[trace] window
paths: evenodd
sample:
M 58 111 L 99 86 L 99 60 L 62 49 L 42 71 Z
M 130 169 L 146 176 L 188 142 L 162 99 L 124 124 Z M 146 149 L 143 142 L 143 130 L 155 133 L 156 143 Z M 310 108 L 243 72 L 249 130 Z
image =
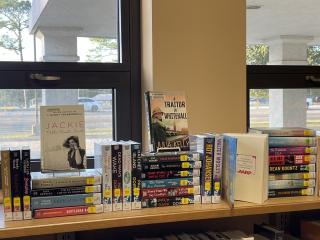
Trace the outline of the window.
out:
M 320 73 L 320 68 L 317 66 L 251 66 L 247 65 L 247 83 L 248 109 L 247 113 L 248 127 L 271 127 L 294 126 L 299 126 L 313 128 L 320 131 Z
M 22 31 L 24 36 L 31 35 L 31 44 L 23 43 L 23 52 L 0 48 L 1 57 L 7 56 L 0 64 L 0 112 L 2 124 L 0 131 L 7 131 L 6 139 L 2 138 L 2 143 L 10 139 L 9 144 L 18 145 L 27 139 L 32 140 L 35 147 L 31 149 L 34 158 L 38 159 L 37 146 L 37 128 L 38 114 L 37 107 L 42 104 L 63 104 L 68 103 L 83 104 L 86 112 L 87 136 L 89 143 L 88 154 L 92 153 L 91 144 L 96 137 L 141 141 L 140 70 L 140 8 L 138 0 L 102 0 L 86 1 L 72 0 L 50 1 L 16 1 L 26 3 L 28 10 L 31 14 L 30 25 Z M 13 38 L 13 33 L 8 33 L 6 29 L 1 29 L 0 37 Z M 82 12 L 83 5 L 90 2 L 90 6 Z M 0 17 L 4 17 L 4 13 L 0 11 Z M 10 54 L 16 58 L 8 58 Z M 67 16 L 69 21 L 64 20 Z

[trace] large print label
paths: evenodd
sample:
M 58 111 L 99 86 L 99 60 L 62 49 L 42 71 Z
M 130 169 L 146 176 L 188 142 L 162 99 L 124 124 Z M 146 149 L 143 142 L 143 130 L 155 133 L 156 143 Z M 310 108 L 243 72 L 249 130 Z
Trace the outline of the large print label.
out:
M 255 175 L 256 173 L 256 156 L 250 155 L 237 154 L 237 172 L 238 174 L 251 175 Z

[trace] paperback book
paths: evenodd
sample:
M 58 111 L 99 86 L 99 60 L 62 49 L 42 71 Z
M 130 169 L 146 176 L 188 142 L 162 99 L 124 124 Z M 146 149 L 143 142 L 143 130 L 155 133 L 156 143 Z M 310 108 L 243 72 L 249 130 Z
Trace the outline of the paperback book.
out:
M 87 168 L 86 158 L 85 133 L 85 128 L 84 109 L 83 105 L 59 105 L 55 106 L 40 106 L 41 143 L 41 171 L 66 171 L 83 169 Z
M 148 126 L 149 150 L 152 152 L 165 148 L 177 148 L 182 151 L 189 151 L 188 122 L 186 99 L 184 92 L 145 92 L 146 108 L 146 114 Z

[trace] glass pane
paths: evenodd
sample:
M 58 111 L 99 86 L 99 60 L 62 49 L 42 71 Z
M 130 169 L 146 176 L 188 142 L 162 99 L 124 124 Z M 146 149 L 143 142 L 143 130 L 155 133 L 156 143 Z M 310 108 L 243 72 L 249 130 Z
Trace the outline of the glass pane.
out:
M 0 0 L 0 20 L 2 24 L 0 26 L 0 61 L 39 61 L 62 62 L 120 62 L 119 50 L 120 42 L 118 29 L 119 15 L 118 5 L 119 0 L 53 0 Z
M 249 114 L 250 127 L 307 127 L 320 130 L 320 89 L 250 89 L 250 109 Z
M 0 89 L 0 145 L 4 145 L 12 147 L 31 146 L 32 158 L 40 159 L 40 132 L 39 105 L 46 105 L 77 104 L 83 104 L 85 109 L 86 139 L 86 150 L 89 156 L 93 156 L 94 145 L 94 141 L 106 139 L 112 139 L 112 99 L 112 89 L 18 89 Z

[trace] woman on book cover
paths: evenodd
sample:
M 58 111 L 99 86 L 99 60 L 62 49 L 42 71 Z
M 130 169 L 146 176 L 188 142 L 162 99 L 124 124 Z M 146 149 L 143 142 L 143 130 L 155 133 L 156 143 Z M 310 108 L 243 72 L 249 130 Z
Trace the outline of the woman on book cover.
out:
M 85 169 L 86 168 L 85 165 L 85 150 L 80 147 L 79 140 L 78 136 L 69 136 L 65 141 L 63 145 L 64 147 L 69 148 L 68 155 L 67 159 L 71 168 L 81 169 Z

